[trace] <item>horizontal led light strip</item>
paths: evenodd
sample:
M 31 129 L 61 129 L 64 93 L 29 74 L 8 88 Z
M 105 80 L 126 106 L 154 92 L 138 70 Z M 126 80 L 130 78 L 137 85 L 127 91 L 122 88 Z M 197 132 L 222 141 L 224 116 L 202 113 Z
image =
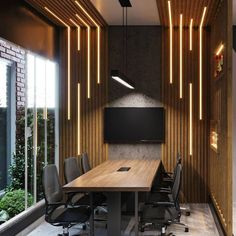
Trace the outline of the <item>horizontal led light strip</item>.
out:
M 190 22 L 189 33 L 190 34 L 189 37 L 190 37 L 189 42 L 190 40 L 189 50 L 192 51 L 192 32 L 193 24 L 193 20 L 192 18 Z
M 199 43 L 200 41 L 199 50 L 199 119 L 202 120 L 202 28 L 204 21 L 205 16 L 207 7 L 204 7 L 203 15 L 202 16 L 199 31 L 200 29 L 199 35 L 200 33 L 199 38 L 200 36 Z
M 78 128 L 77 133 L 77 137 L 78 135 L 77 140 L 77 147 L 78 148 L 77 152 L 79 156 L 81 152 L 80 147 L 80 114 L 81 116 L 80 109 L 80 83 L 78 83 L 78 96 L 77 94 L 78 98 L 78 110 L 77 125 Z
M 224 47 L 224 46 L 221 42 L 221 44 L 218 49 L 216 53 L 216 54 L 218 57 L 221 53 Z
M 183 35 L 182 30 L 183 32 L 183 27 L 182 20 L 183 22 L 182 18 L 183 18 L 182 14 L 180 14 L 180 69 L 179 67 L 180 73 L 180 86 L 179 84 L 180 88 L 180 98 L 181 100 L 183 96 L 182 91 L 183 75 L 183 57 L 182 59 L 183 55 L 183 44 L 182 39 Z
M 193 153 L 192 148 L 193 141 L 192 138 L 193 140 L 192 133 L 192 103 L 193 105 L 192 100 L 192 83 L 190 83 L 189 86 L 189 154 L 192 155 L 192 151 Z
M 68 96 L 67 101 L 68 99 L 68 112 L 67 117 L 69 121 L 71 116 L 70 105 L 70 79 L 71 81 L 70 66 L 71 63 L 70 58 L 70 39 L 71 35 L 70 37 L 71 32 L 70 30 L 70 26 L 67 24 L 54 13 L 48 8 L 46 7 L 44 7 L 45 9 L 46 10 L 59 21 L 65 26 L 67 27 L 67 54 L 68 52 L 67 61 L 67 75 L 68 85 L 68 89 L 67 87 L 68 91 L 67 96 Z
M 169 61 L 170 65 L 170 84 L 174 83 L 173 82 L 173 31 L 172 22 L 171 7 L 171 3 L 172 2 L 168 1 L 169 18 L 170 30 L 170 46 L 169 44 L 170 50 L 170 63 Z
M 91 94 L 90 87 L 90 40 L 91 30 L 89 25 L 77 14 L 76 13 L 76 17 L 87 27 L 87 31 L 88 35 L 87 34 L 88 40 L 87 45 L 88 43 L 87 50 L 87 97 L 89 100 L 91 96 L 90 92 Z
M 77 27 L 77 31 L 78 35 L 77 34 L 78 42 L 77 43 L 78 47 L 78 51 L 80 51 L 80 27 L 76 22 L 71 19 L 69 20 Z
M 101 32 L 100 25 L 96 23 L 94 19 L 90 16 L 81 4 L 77 1 L 74 2 L 79 6 L 79 7 L 85 14 L 93 23 L 97 28 L 97 83 L 100 84 L 100 44 Z

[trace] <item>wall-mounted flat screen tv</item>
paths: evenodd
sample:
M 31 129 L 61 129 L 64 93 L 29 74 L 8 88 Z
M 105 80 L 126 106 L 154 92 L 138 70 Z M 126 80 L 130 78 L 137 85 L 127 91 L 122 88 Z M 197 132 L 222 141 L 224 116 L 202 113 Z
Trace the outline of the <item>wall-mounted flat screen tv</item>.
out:
M 156 143 L 160 143 L 164 142 L 165 136 L 165 113 L 163 107 L 153 107 L 149 108 L 145 107 L 112 107 L 108 108 L 105 108 L 104 115 L 104 141 L 108 143 L 139 143 L 143 142 Z

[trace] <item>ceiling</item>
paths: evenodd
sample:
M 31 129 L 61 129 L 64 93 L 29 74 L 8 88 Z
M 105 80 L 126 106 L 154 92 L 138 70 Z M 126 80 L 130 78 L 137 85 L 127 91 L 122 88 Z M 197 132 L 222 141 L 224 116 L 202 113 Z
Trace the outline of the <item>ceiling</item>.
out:
M 160 25 L 159 15 L 158 12 L 156 0 L 130 0 L 132 7 L 128 9 L 128 25 Z M 122 25 L 122 9 L 118 0 L 91 0 L 91 1 L 96 8 L 100 13 L 109 25 Z
M 179 26 L 180 22 L 180 14 L 183 14 L 183 25 L 185 26 L 189 26 L 191 18 L 193 18 L 193 25 L 195 26 L 199 26 L 200 24 L 204 9 L 205 5 L 207 7 L 206 14 L 204 22 L 204 25 L 209 25 L 214 16 L 219 3 L 219 0 L 186 0 L 171 0 L 171 2 L 172 22 L 173 26 Z M 160 20 L 165 26 L 169 26 L 168 0 L 157 0 L 157 4 L 159 9 L 160 9 L 159 14 L 160 12 Z M 235 2 L 236 0 L 232 0 Z

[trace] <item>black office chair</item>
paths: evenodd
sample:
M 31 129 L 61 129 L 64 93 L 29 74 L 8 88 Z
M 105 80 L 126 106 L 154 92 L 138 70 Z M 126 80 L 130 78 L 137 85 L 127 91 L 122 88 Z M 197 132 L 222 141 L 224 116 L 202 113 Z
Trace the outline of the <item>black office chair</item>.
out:
M 140 231 L 143 232 L 145 228 L 151 225 L 159 226 L 161 229 L 161 235 L 164 236 L 166 235 L 166 229 L 169 225 L 173 224 L 177 224 L 185 227 L 185 232 L 188 232 L 189 230 L 188 226 L 180 222 L 181 214 L 179 203 L 179 195 L 181 183 L 182 173 L 182 165 L 178 164 L 176 171 L 176 176 L 171 193 L 159 192 L 160 193 L 152 193 L 149 198 L 144 207 L 140 220 Z M 173 236 L 173 233 L 168 234 Z
M 107 199 L 105 195 L 103 193 L 97 192 L 93 194 L 94 198 L 97 201 L 96 206 L 97 204 L 97 209 L 103 212 L 107 213 L 106 204 Z M 91 167 L 89 161 L 88 154 L 86 153 L 82 153 L 80 157 L 81 168 L 84 174 L 91 170 Z
M 67 203 L 63 201 L 63 194 L 62 187 L 60 183 L 58 174 L 56 166 L 53 164 L 51 164 L 46 166 L 43 170 L 42 181 L 45 200 L 46 206 L 45 216 L 45 220 L 49 223 L 55 226 L 63 226 L 63 233 L 57 235 L 69 236 L 69 228 L 74 225 L 81 223 L 84 223 L 88 221 L 91 214 L 91 210 L 89 206 L 83 206 L 69 207 L 68 209 Z
M 83 173 L 86 173 L 91 170 L 91 167 L 89 161 L 88 154 L 86 153 L 82 153 L 81 156 L 81 160 L 80 158 L 81 162 L 81 168 Z

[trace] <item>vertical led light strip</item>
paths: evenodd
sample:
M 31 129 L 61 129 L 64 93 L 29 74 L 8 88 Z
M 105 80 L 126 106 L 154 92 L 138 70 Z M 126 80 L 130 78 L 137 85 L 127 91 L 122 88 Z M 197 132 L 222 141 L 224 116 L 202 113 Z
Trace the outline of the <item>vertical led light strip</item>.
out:
M 70 60 L 70 41 L 71 35 L 70 26 L 67 24 L 54 13 L 48 8 L 46 7 L 44 7 L 45 9 L 46 10 L 59 21 L 65 26 L 67 27 L 67 54 L 68 52 L 67 58 L 68 56 L 67 61 L 67 74 L 68 86 L 67 90 L 68 88 L 68 94 L 67 92 L 68 99 L 67 97 L 68 103 L 68 112 L 67 117 L 68 115 L 68 119 L 69 121 L 71 116 L 70 103 L 70 82 L 71 78 L 69 77 L 71 77 L 70 68 L 71 61 Z
M 100 44 L 101 34 L 101 30 L 100 25 L 96 23 L 96 22 L 84 8 L 78 1 L 75 1 L 75 2 L 79 7 L 85 14 L 93 23 L 96 27 L 97 29 L 97 83 L 100 84 Z
M 182 72 L 183 68 L 183 43 L 182 39 L 183 35 L 183 22 L 182 24 L 183 19 L 182 19 L 183 17 L 181 13 L 180 16 L 180 65 L 179 63 L 180 67 L 179 70 L 180 74 L 179 76 L 180 82 L 179 87 L 180 85 L 180 98 L 181 100 L 183 96 L 182 91 L 183 87 L 182 89 L 183 77 L 183 70 Z
M 77 32 L 78 36 L 77 34 L 77 41 L 78 39 L 77 43 L 78 51 L 80 51 L 80 27 L 76 22 L 71 19 L 70 20 L 77 28 Z
M 200 36 L 199 41 L 200 45 L 199 46 L 199 119 L 202 120 L 202 28 L 204 21 L 205 16 L 207 7 L 204 7 L 204 9 L 200 25 L 199 32 L 199 38 Z
M 80 126 L 81 128 L 80 123 L 80 118 L 81 114 L 80 105 L 80 83 L 78 83 L 78 96 L 77 94 L 78 98 L 78 110 L 77 125 L 78 128 L 77 133 L 77 141 L 78 155 L 82 154 L 81 153 L 80 144 L 81 139 L 80 141 Z
M 169 54 L 170 58 L 170 84 L 174 83 L 173 82 L 173 31 L 172 22 L 171 7 L 171 3 L 172 2 L 168 1 L 169 18 L 169 22 L 170 26 L 169 25 L 170 31 L 170 46 L 169 44 L 170 50 L 170 56 Z
M 192 103 L 193 105 L 192 100 L 192 83 L 190 83 L 189 86 L 189 154 L 192 155 L 193 149 L 192 151 L 193 144 L 192 146 L 193 142 L 192 123 Z
M 191 19 L 190 23 L 189 32 L 190 36 L 189 34 L 189 50 L 192 51 L 192 35 L 193 23 L 193 19 Z
M 91 34 L 91 29 L 89 25 L 77 14 L 76 13 L 76 17 L 87 27 L 87 31 L 88 35 L 87 34 L 88 39 L 86 40 L 88 40 L 87 45 L 88 43 L 87 50 L 87 61 L 88 59 L 87 64 L 87 98 L 89 99 L 91 98 L 90 83 L 90 44 L 91 38 L 90 40 Z

